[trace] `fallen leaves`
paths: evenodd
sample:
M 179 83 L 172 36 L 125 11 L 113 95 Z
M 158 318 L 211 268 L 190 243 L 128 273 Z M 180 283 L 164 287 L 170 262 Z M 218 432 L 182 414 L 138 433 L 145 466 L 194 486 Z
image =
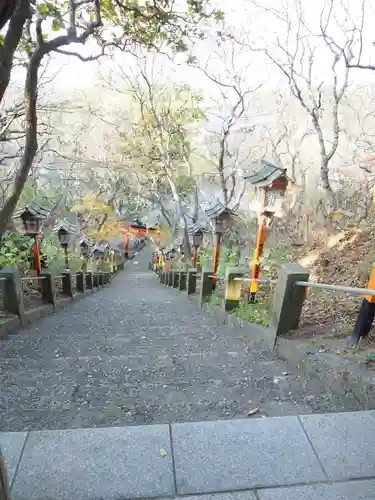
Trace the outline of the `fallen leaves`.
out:
M 249 416 L 255 415 L 259 410 L 259 407 L 255 407 L 257 408 L 250 409 L 247 414 Z

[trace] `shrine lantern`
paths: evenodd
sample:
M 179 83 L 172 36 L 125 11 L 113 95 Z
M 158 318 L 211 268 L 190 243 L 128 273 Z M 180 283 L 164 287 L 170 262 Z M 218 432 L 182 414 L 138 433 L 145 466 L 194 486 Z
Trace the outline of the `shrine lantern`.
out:
M 280 217 L 282 214 L 282 205 L 288 184 L 288 178 L 286 174 L 286 169 L 280 167 L 266 160 L 261 160 L 261 168 L 254 174 L 249 175 L 245 177 L 255 188 L 255 196 L 253 201 L 251 204 L 251 209 L 260 217 L 264 216 L 270 219 L 274 217 Z

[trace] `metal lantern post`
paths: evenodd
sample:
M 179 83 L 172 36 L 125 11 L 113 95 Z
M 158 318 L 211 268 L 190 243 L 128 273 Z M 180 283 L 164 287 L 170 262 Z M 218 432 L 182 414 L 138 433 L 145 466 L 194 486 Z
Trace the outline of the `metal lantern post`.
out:
M 250 264 L 250 274 L 252 280 L 258 280 L 260 275 L 260 261 L 262 256 L 267 234 L 267 229 L 273 218 L 281 215 L 283 198 L 288 185 L 288 179 L 286 173 L 286 169 L 281 168 L 270 162 L 263 160 L 261 162 L 262 168 L 256 173 L 246 177 L 255 188 L 255 197 L 250 208 L 257 213 L 258 219 L 258 229 L 253 261 Z M 252 303 L 256 301 L 256 294 L 258 286 L 257 281 L 251 281 L 249 286 L 248 295 L 248 301 Z
M 25 236 L 26 235 L 34 239 L 33 250 L 33 259 L 34 269 L 39 276 L 41 269 L 41 264 L 39 244 L 38 240 L 42 231 L 44 221 L 50 212 L 34 202 L 30 202 L 26 207 L 16 214 L 14 216 L 15 220 L 17 218 L 21 219 L 24 227 Z

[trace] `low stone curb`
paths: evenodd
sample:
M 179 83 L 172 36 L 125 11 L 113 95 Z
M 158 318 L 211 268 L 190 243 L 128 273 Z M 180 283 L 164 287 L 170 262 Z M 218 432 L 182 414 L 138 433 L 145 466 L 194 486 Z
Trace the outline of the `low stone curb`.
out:
M 321 352 L 317 346 L 307 341 L 292 339 L 285 337 L 278 337 L 274 346 L 273 343 L 274 337 L 268 328 L 248 322 L 218 308 L 213 308 L 208 302 L 202 306 L 205 311 L 220 324 L 224 324 L 232 328 L 241 328 L 249 335 L 249 339 L 261 342 L 267 350 L 272 350 L 281 358 L 287 361 L 291 366 L 295 366 L 303 373 L 311 374 L 324 380 L 327 388 L 336 393 L 347 394 L 351 393 L 366 409 L 375 409 L 375 372 L 373 376 L 361 363 L 350 361 L 338 355 L 327 352 Z M 187 298 L 197 304 L 199 298 L 197 294 Z

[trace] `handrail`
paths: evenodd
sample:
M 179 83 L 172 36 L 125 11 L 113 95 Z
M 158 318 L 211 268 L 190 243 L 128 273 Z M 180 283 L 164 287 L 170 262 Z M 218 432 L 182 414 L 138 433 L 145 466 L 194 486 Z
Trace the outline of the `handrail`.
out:
M 264 279 L 246 278 L 237 277 L 233 279 L 235 280 L 233 281 L 240 281 L 252 283 L 265 284 L 277 284 L 277 280 L 268 279 Z
M 44 276 L 37 276 L 35 277 L 21 277 L 20 280 L 23 281 L 29 281 L 45 279 L 47 278 Z
M 302 281 L 295 282 L 295 286 L 298 286 L 312 288 L 317 288 L 335 291 L 337 291 L 354 295 L 362 296 L 366 295 L 375 296 L 375 290 L 368 289 L 362 288 L 349 287 L 340 285 L 334 285 L 321 283 L 317 283 Z

